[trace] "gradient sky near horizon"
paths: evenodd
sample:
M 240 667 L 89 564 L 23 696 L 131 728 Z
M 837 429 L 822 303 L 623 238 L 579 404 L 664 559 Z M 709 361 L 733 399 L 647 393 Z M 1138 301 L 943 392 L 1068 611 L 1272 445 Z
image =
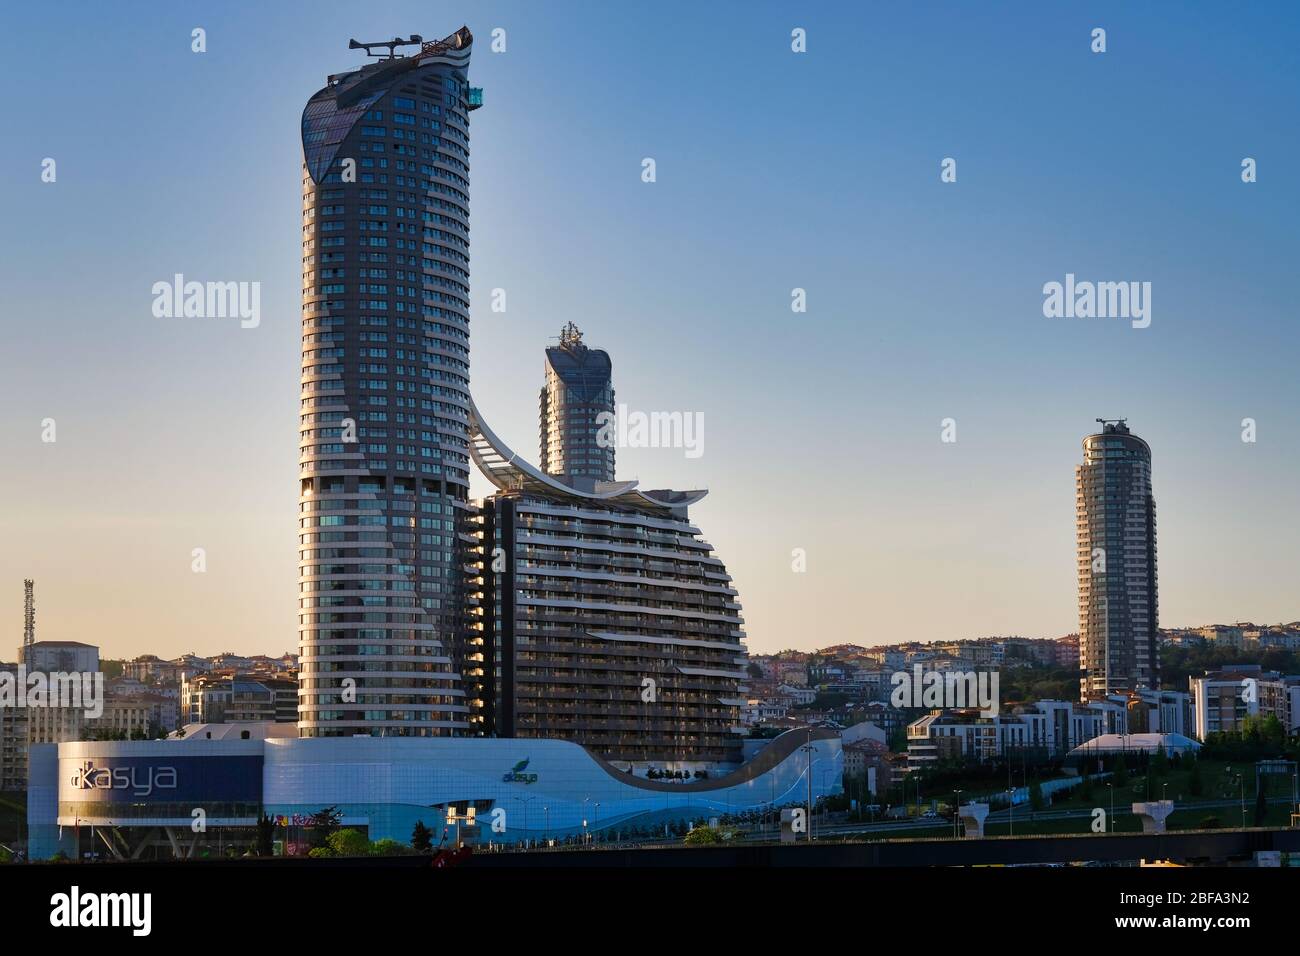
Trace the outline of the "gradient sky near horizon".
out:
M 1162 626 L 1299 619 L 1300 427 L 1295 158 L 1300 150 L 1300 10 L 1290 4 L 670 3 L 318 3 L 8 4 L 0 15 L 0 70 L 10 94 L 0 168 L 0 659 L 11 659 L 21 638 L 23 577 L 37 579 L 38 637 L 99 643 L 104 657 L 296 651 L 301 108 L 329 74 L 361 65 L 347 39 L 447 35 L 465 22 L 477 36 L 470 81 L 486 91 L 471 127 L 472 390 L 488 423 L 519 452 L 535 462 L 543 349 L 569 320 L 613 357 L 617 399 L 636 409 L 703 413 L 703 456 L 672 449 L 619 449 L 619 475 L 649 487 L 710 488 L 692 515 L 736 579 L 752 651 L 1013 634 L 1051 638 L 1077 629 L 1073 470 L 1096 417 L 1123 417 L 1153 448 Z M 190 279 L 261 282 L 262 321 L 153 318 L 151 285 L 178 272 Z M 1044 318 L 1042 286 L 1065 278 L 1152 282 L 1152 322 Z M 808 53 L 790 52 L 792 28 L 807 29 Z M 958 160 L 958 182 L 939 182 L 944 157 Z M 1258 183 L 1241 182 L 1242 158 L 1258 160 Z M 792 288 L 807 289 L 808 312 L 791 313 Z M 193 27 L 206 29 L 208 53 L 190 52 Z M 191 573 L 192 548 L 206 548 L 208 572 Z M 42 158 L 57 160 L 57 183 L 40 182 Z M 943 418 L 957 420 L 957 443 L 939 441 Z M 657 160 L 657 183 L 641 182 L 642 158 Z M 1107 29 L 1107 53 L 1089 51 L 1096 26 Z M 507 290 L 507 312 L 490 311 L 492 288 Z M 807 549 L 807 573 L 791 572 L 793 548 Z M 507 52 L 489 51 L 493 28 L 506 29 Z M 40 441 L 44 418 L 56 419 L 57 442 Z M 1257 420 L 1258 441 L 1240 440 L 1245 417 Z

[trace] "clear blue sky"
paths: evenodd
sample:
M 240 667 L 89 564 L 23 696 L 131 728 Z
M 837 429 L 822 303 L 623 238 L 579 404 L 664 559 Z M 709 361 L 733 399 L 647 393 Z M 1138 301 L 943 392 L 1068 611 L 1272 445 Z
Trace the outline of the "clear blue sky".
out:
M 472 125 L 473 392 L 489 423 L 521 452 L 535 458 L 542 349 L 569 319 L 613 357 L 618 398 L 636 409 L 701 411 L 706 423 L 702 458 L 670 450 L 620 451 L 620 473 L 652 487 L 709 487 L 694 516 L 737 579 L 753 650 L 1007 633 L 1054 637 L 1076 629 L 1073 468 L 1095 417 L 1122 417 L 1153 446 L 1162 625 L 1300 619 L 1296 561 L 1300 459 L 1296 303 L 1300 14 L 1294 4 L 986 4 L 956 3 L 96 3 L 7 5 L 0 15 L 0 59 L 9 96 L 0 166 L 0 448 L 0 660 L 21 638 L 21 577 L 37 577 L 40 637 L 100 642 L 106 655 L 295 649 L 300 110 L 327 75 L 359 65 L 348 37 L 443 36 L 466 22 L 477 36 L 471 79 L 486 92 Z M 262 282 L 262 324 L 153 318 L 150 286 L 179 272 L 190 278 Z M 1153 324 L 1043 318 L 1041 286 L 1073 272 L 1081 279 L 1151 281 Z M 1241 183 L 1241 158 L 1257 159 L 1259 182 Z M 791 288 L 807 289 L 808 313 L 790 312 Z M 208 573 L 190 573 L 192 548 L 207 549 Z M 958 182 L 939 182 L 942 158 L 958 160 Z M 958 442 L 940 444 L 942 418 L 956 418 Z M 808 53 L 790 52 L 792 28 L 807 29 Z M 189 51 L 193 27 L 206 28 L 208 53 Z M 1092 28 L 1107 29 L 1107 53 L 1090 52 Z M 57 159 L 57 183 L 40 182 L 42 158 Z M 507 290 L 507 313 L 489 311 L 491 289 Z M 808 572 L 790 571 L 791 549 L 807 549 Z M 1240 441 L 1242 418 L 1257 419 L 1258 442 Z M 56 419 L 57 443 L 40 442 L 42 419 Z M 641 182 L 642 158 L 656 159 L 658 182 Z M 494 27 L 506 29 L 506 53 L 488 49 Z

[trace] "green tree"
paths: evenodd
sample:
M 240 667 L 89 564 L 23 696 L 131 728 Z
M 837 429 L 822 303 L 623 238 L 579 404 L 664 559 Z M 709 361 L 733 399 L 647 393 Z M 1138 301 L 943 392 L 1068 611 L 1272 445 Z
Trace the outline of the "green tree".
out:
M 1283 745 L 1286 741 L 1286 730 L 1277 716 L 1270 713 L 1262 722 L 1260 732 L 1263 742 L 1274 745 Z
M 1085 801 L 1090 801 L 1093 796 L 1093 787 L 1091 775 L 1085 774 L 1082 779 L 1078 789 L 1079 797 Z
M 1194 796 L 1198 796 L 1202 794 L 1203 790 L 1203 782 L 1199 765 L 1199 761 L 1193 759 L 1188 777 L 1188 785 L 1189 793 Z
M 432 845 L 432 831 L 420 820 L 416 822 L 413 830 L 411 840 L 411 846 L 416 850 L 423 853 L 431 851 Z
M 341 824 L 341 813 L 335 805 L 321 809 L 310 816 L 308 826 L 310 831 L 309 838 L 309 843 L 312 849 L 326 847 L 330 838 L 339 828 Z
M 1169 771 L 1169 761 L 1163 747 L 1159 747 L 1155 752 L 1150 761 L 1150 772 L 1157 777 L 1162 777 Z
M 1030 787 L 1029 794 L 1031 809 L 1035 811 L 1043 810 L 1045 803 L 1044 796 L 1040 782 L 1034 781 Z
M 1261 742 L 1263 736 L 1262 732 L 1263 718 L 1258 715 L 1248 715 L 1243 719 L 1241 727 L 1241 736 L 1244 741 L 1253 744 L 1257 744 Z
M 413 852 L 411 849 L 390 838 L 384 838 L 369 845 L 369 851 L 371 855 L 380 856 L 398 856 L 407 854 Z
M 331 834 L 327 840 L 327 846 L 336 855 L 342 857 L 355 857 L 366 856 L 370 854 L 370 842 L 360 831 L 353 829 L 343 829 Z
M 256 835 L 257 857 L 269 857 L 273 856 L 274 823 L 269 816 L 263 814 L 259 816 Z
M 1113 773 L 1112 781 L 1116 787 L 1120 787 L 1125 786 L 1128 782 L 1128 768 L 1125 758 L 1122 754 L 1116 758 L 1112 769 Z
M 699 846 L 718 845 L 734 837 L 734 831 L 727 828 L 696 825 L 686 836 L 684 840 L 685 845 L 692 846 Z

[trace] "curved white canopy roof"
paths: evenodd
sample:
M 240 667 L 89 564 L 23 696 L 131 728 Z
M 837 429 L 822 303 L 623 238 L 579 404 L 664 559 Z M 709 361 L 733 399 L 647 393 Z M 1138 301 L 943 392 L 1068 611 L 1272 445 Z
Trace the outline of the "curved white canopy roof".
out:
M 686 507 L 699 501 L 707 494 L 707 490 L 677 491 L 659 489 L 644 491 L 639 490 L 637 481 L 594 482 L 591 490 L 582 490 L 542 471 L 516 454 L 486 425 L 471 397 L 470 408 L 470 455 L 482 473 L 498 488 L 504 491 L 533 491 L 591 501 L 607 501 L 638 508 L 670 509 Z
M 1167 752 L 1199 750 L 1202 745 L 1198 742 L 1178 733 L 1134 733 L 1125 735 L 1117 734 L 1105 734 L 1089 740 L 1071 750 L 1069 754 L 1108 753 L 1130 751 L 1140 751 L 1153 752 L 1160 748 Z

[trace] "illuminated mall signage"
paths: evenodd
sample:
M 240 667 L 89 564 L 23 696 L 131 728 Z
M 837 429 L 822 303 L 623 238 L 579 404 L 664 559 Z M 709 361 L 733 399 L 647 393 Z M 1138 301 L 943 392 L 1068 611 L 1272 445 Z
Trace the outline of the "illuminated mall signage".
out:
M 308 827 L 313 825 L 314 819 L 313 815 L 295 813 L 290 815 L 277 815 L 274 819 L 275 825 L 282 827 Z
M 60 761 L 60 800 L 72 803 L 176 803 L 192 801 L 195 806 L 216 802 L 261 803 L 264 761 L 261 755 L 166 755 L 163 759 L 105 753 L 100 755 Z
M 503 775 L 503 782 L 511 782 L 529 784 L 537 782 L 538 778 L 538 773 L 526 773 L 525 771 L 531 759 L 527 758 L 515 764 L 512 770 Z
M 149 796 L 157 790 L 175 790 L 177 786 L 177 772 L 175 767 L 166 766 L 162 767 L 140 766 L 109 768 L 96 767 L 92 761 L 86 761 L 75 772 L 71 781 L 72 785 L 78 790 L 117 790 L 126 791 L 135 796 Z

